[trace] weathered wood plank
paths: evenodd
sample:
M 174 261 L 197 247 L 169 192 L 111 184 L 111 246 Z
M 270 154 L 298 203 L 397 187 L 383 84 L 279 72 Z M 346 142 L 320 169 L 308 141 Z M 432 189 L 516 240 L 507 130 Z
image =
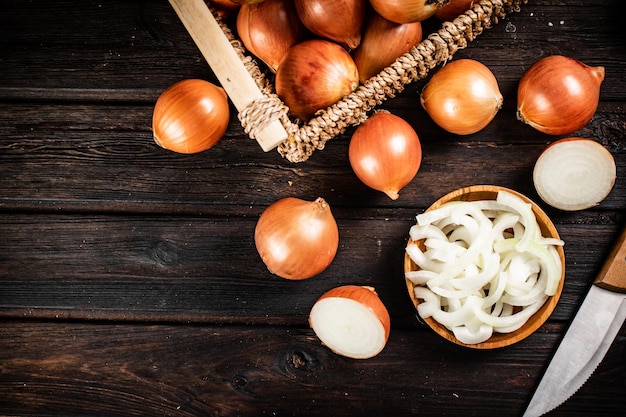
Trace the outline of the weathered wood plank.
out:
M 48 2 L 40 0 L 24 4 L 18 1 L 5 2 L 5 21 L 0 30 L 0 54 L 3 64 L 0 68 L 0 98 L 19 99 L 24 94 L 30 98 L 81 99 L 145 100 L 155 96 L 167 86 L 182 78 L 215 78 L 167 1 L 134 1 L 82 2 L 62 1 Z M 501 82 L 513 85 L 527 66 L 542 56 L 550 54 L 565 54 L 595 65 L 606 65 L 608 75 L 602 92 L 610 100 L 623 97 L 624 80 L 617 75 L 626 63 L 619 29 L 618 1 L 577 1 L 557 2 L 536 0 L 524 5 L 521 12 L 511 14 L 495 27 L 486 31 L 471 43 L 471 47 L 459 52 L 459 56 L 478 58 L 492 68 Z M 515 92 L 509 87 L 504 87 L 504 92 Z M 32 32 L 31 27 L 39 27 L 37 32 Z M 127 96 L 119 95 L 122 90 Z
M 261 328 L 237 327 L 89 324 L 21 322 L 4 322 L 0 329 L 0 410 L 3 415 L 37 416 L 74 415 L 90 416 L 173 415 L 181 416 L 220 415 L 255 416 L 263 415 L 356 416 L 416 414 L 430 416 L 474 414 L 484 416 L 519 415 L 558 340 L 558 334 L 540 331 L 514 346 L 489 352 L 468 350 L 443 341 L 426 331 L 392 331 L 386 349 L 375 358 L 366 361 L 350 360 L 333 354 L 319 343 L 312 331 L 283 327 Z M 570 401 L 550 415 L 558 416 L 619 415 L 626 403 L 623 395 L 624 347 L 626 336 L 623 331 L 597 372 Z
M 175 155 L 153 145 L 150 128 L 153 103 L 164 88 L 183 78 L 215 78 L 167 1 L 3 1 L 3 22 L 0 26 L 0 410 L 1 416 L 258 415 L 340 416 L 379 415 L 520 415 L 566 327 L 626 219 L 626 106 L 626 53 L 618 0 L 533 0 L 456 54 L 486 63 L 498 78 L 506 103 L 492 124 L 479 133 L 464 138 L 449 134 L 434 125 L 420 107 L 417 95 L 426 79 L 382 106 L 409 120 L 421 137 L 425 157 L 420 172 L 396 202 L 362 185 L 354 175 L 346 158 L 350 131 L 332 141 L 304 164 L 290 164 L 274 152 L 264 153 L 244 133 L 234 113 L 226 137 L 209 152 L 191 156 Z M 474 183 L 495 183 L 516 189 L 537 200 L 529 174 L 538 154 L 553 139 L 520 124 L 515 118 L 516 85 L 525 68 L 544 55 L 560 53 L 607 69 L 595 120 L 573 135 L 595 137 L 615 155 L 619 176 L 612 194 L 598 208 L 570 214 L 547 209 L 566 243 L 567 276 L 562 299 L 552 317 L 538 332 L 516 345 L 488 353 L 462 349 L 442 340 L 417 320 L 402 281 L 402 257 L 408 231 L 416 215 L 444 193 Z M 333 264 L 320 276 L 298 283 L 271 276 L 259 259 L 253 243 L 253 228 L 264 207 L 287 195 L 310 199 L 321 195 L 330 202 L 340 228 L 340 248 Z M 392 314 L 392 334 L 385 351 L 369 361 L 352 361 L 333 354 L 321 345 L 307 325 L 307 314 L 317 297 L 333 286 L 351 283 L 374 285 Z M 601 365 L 584 387 L 552 416 L 616 416 L 624 413 L 625 330 L 624 326 Z
M 213 209 L 208 205 L 267 205 L 281 196 L 291 195 L 311 199 L 321 195 L 334 205 L 426 207 L 442 195 L 459 187 L 473 184 L 494 183 L 516 189 L 536 199 L 532 182 L 532 168 L 538 155 L 553 138 L 538 133 L 516 121 L 513 109 L 503 109 L 494 122 L 478 134 L 467 137 L 454 136 L 437 127 L 423 114 L 415 114 L 415 103 L 404 97 L 387 108 L 412 123 L 422 140 L 423 162 L 417 177 L 400 193 L 400 200 L 394 201 L 362 184 L 352 171 L 347 156 L 350 132 L 332 140 L 327 146 L 330 152 L 319 151 L 306 163 L 293 164 L 283 159 L 275 152 L 263 153 L 255 142 L 244 136 L 234 116 L 228 135 L 210 150 L 196 155 L 179 155 L 159 148 L 152 140 L 151 126 L 152 106 L 20 104 L 0 104 L 0 116 L 7 122 L 0 127 L 0 166 L 3 174 L 0 178 L 0 209 L 11 210 L 21 209 L 52 210 L 62 209 L 155 212 L 162 211 L 198 213 Z M 626 130 L 626 114 L 623 106 L 602 105 L 594 121 L 577 134 L 598 139 L 613 153 L 616 160 L 618 177 L 614 191 L 598 208 L 611 210 L 626 207 L 626 161 L 623 135 Z
M 101 319 L 223 323 L 275 323 L 305 326 L 309 310 L 320 294 L 343 283 L 374 286 L 392 315 L 394 326 L 416 326 L 415 312 L 406 293 L 403 276 L 403 255 L 413 214 L 408 211 L 401 212 L 404 218 L 386 217 L 387 211 L 370 212 L 375 218 L 354 218 L 352 210 L 337 209 L 336 215 L 340 233 L 340 247 L 333 263 L 321 274 L 308 280 L 293 282 L 276 277 L 267 271 L 256 251 L 253 237 L 258 211 L 251 210 L 249 215 L 235 218 L 185 217 L 28 214 L 0 215 L 0 229 L 3 235 L 0 245 L 0 316 L 79 319 Z M 621 226 L 614 224 L 594 224 L 592 234 L 588 225 L 557 224 L 559 231 L 565 242 L 567 276 L 564 293 L 552 319 L 564 320 L 570 317 L 599 269 Z

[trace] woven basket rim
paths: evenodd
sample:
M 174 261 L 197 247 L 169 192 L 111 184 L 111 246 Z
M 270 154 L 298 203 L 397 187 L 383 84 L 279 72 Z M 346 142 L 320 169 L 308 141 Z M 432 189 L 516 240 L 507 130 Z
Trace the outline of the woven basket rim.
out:
M 324 148 L 327 141 L 345 132 L 349 127 L 361 124 L 377 106 L 401 93 L 409 84 L 425 78 L 433 69 L 450 61 L 458 50 L 463 49 L 486 29 L 492 28 L 500 19 L 513 12 L 519 12 L 521 4 L 526 4 L 528 0 L 481 0 L 474 3 L 472 7 L 453 20 L 442 22 L 440 29 L 430 34 L 406 53 L 379 73 L 360 85 L 353 92 L 327 108 L 317 112 L 314 117 L 307 121 L 298 120 L 289 114 L 289 108 L 276 94 L 272 85 L 256 61 L 256 57 L 248 51 L 227 25 L 215 12 L 209 4 L 207 5 L 246 68 L 263 93 L 263 98 L 254 101 L 239 112 L 238 117 L 246 133 L 254 140 L 256 133 L 269 123 L 279 119 L 289 137 L 276 147 L 281 156 L 292 162 L 304 162 L 316 151 Z

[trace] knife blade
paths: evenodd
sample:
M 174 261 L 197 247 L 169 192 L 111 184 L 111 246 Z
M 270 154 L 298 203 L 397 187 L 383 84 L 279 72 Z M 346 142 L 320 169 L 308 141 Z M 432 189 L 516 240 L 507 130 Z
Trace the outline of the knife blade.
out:
M 620 329 L 626 317 L 626 227 L 619 238 L 576 314 L 535 391 L 533 396 L 523 416 L 528 417 L 540 416 L 556 408 L 573 395 L 587 380 L 601 362 Z

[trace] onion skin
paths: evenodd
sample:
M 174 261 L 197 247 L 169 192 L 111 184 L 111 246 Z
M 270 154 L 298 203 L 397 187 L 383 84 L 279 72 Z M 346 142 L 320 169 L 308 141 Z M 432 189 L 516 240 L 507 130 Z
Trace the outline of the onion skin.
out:
M 205 2 L 214 8 L 217 16 L 224 20 L 237 13 L 241 5 L 233 0 L 209 0 Z
M 414 178 L 418 171 L 421 164 L 422 154 L 420 141 L 414 129 L 403 119 L 386 111 L 379 111 L 372 115 L 355 130 L 349 145 L 349 160 L 354 172 L 363 183 L 371 188 L 383 192 L 392 200 L 396 200 L 399 196 L 398 192 Z
M 397 23 L 407 23 L 419 21 L 423 21 L 434 15 L 436 11 L 447 4 L 450 0 L 370 0 L 370 3 L 376 12 L 387 19 Z
M 533 182 L 536 190 L 541 199 L 554 208 L 565 211 L 575 211 L 588 209 L 596 206 L 609 195 L 615 183 L 616 177 L 616 166 L 612 154 L 601 144 L 591 139 L 576 137 L 571 137 L 558 140 L 549 145 L 538 158 L 533 171 Z
M 230 0 L 233 1 L 233 2 L 241 5 L 248 4 L 257 4 L 265 2 L 267 0 Z
M 335 257 L 338 247 L 339 234 L 337 225 L 327 202 L 322 198 L 318 198 L 312 202 L 290 197 L 277 200 L 263 212 L 257 223 L 254 236 L 256 248 L 262 260 L 272 273 L 289 280 L 302 280 L 315 276 L 328 267 Z
M 471 134 L 480 131 L 490 123 L 502 106 L 503 98 L 494 75 L 486 66 L 476 60 L 468 59 L 461 59 L 447 64 L 435 73 L 423 90 L 420 96 L 420 100 L 423 107 L 436 124 L 449 132 L 461 135 Z
M 360 45 L 351 53 L 358 70 L 360 80 L 363 84 L 371 77 L 377 74 L 392 63 L 399 57 L 407 52 L 422 39 L 422 29 L 421 22 L 416 22 L 401 24 L 387 20 L 374 11 L 372 11 L 364 28 Z
M 365 17 L 367 2 L 366 0 L 295 0 L 295 7 L 300 18 L 306 27 L 312 32 L 319 36 L 336 42 L 343 46 L 349 50 L 356 48 L 359 44 L 361 40 L 361 31 Z
M 227 130 L 230 116 L 228 98 L 224 89 L 204 80 L 194 79 L 186 79 L 178 82 L 167 88 L 158 98 L 153 111 L 152 127 L 154 140 L 161 147 L 178 153 L 189 154 L 201 152 L 210 148 L 220 140 Z
M 381 300 L 373 287 L 352 285 L 345 285 L 331 289 L 325 293 L 317 300 L 316 304 L 320 301 L 329 298 L 344 298 L 356 301 L 369 309 L 376 317 L 380 322 L 384 329 L 384 345 L 388 340 L 390 332 L 390 316 L 387 309 Z M 351 356 L 356 359 L 368 359 L 381 351 L 365 356 Z M 310 314 L 309 319 L 309 326 L 315 331 L 317 325 L 313 321 Z M 342 354 L 341 352 L 335 351 L 335 353 Z M 383 345 L 380 350 L 382 351 Z
M 434 14 L 435 18 L 442 21 L 451 21 L 458 17 L 458 16 L 471 8 L 474 3 L 478 2 L 478 0 L 450 0 L 448 4 L 436 10 Z
M 309 33 L 298 17 L 293 2 L 289 0 L 272 0 L 254 4 L 243 4 L 237 16 L 236 27 L 241 40 L 246 48 L 265 63 L 271 71 L 275 73 L 281 60 L 290 48 L 307 37 Z
M 356 89 L 359 82 L 358 71 L 352 58 L 346 50 L 338 44 L 331 41 L 319 39 L 314 39 L 301 42 L 290 49 L 285 56 L 276 73 L 275 84 L 277 94 L 289 108 L 292 115 L 304 120 L 311 118 L 316 112 L 333 104 Z
M 604 67 L 590 67 L 579 61 L 565 56 L 555 55 L 540 59 L 525 71 L 518 86 L 517 111 L 517 118 L 521 121 L 546 134 L 555 135 L 569 134 L 585 126 L 591 119 L 595 113 L 599 102 L 600 88 L 605 76 Z

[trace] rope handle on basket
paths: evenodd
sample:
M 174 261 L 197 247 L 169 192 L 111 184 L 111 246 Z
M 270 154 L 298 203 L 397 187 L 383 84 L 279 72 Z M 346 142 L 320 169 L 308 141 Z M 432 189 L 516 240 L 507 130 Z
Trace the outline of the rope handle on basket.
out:
M 271 86 L 254 61 L 246 55 L 240 41 L 236 40 L 228 28 L 221 22 L 222 27 L 234 48 L 244 62 L 266 96 L 251 103 L 239 113 L 239 119 L 246 132 L 253 138 L 256 131 L 272 121 L 280 120 L 288 134 L 289 138 L 278 145 L 278 152 L 291 162 L 302 162 L 307 160 L 315 150 L 323 149 L 327 141 L 345 132 L 348 127 L 358 125 L 367 119 L 369 111 L 386 100 L 394 97 L 409 84 L 426 77 L 431 69 L 450 60 L 457 51 L 464 48 L 486 29 L 490 28 L 509 12 L 519 12 L 521 3 L 527 4 L 527 0 L 481 0 L 451 22 L 443 22 L 441 28 L 429 36 L 378 74 L 370 79 L 355 91 L 330 107 L 319 112 L 315 117 L 304 124 L 299 120 L 297 124 L 289 118 L 288 109 L 274 93 Z
M 239 112 L 238 117 L 246 134 L 248 134 L 252 139 L 256 139 L 258 132 L 263 130 L 270 124 L 277 120 L 281 122 L 286 129 L 288 134 L 295 132 L 289 118 L 289 108 L 281 101 L 279 97 L 274 94 L 266 94 L 266 96 L 259 99 L 255 100 Z

